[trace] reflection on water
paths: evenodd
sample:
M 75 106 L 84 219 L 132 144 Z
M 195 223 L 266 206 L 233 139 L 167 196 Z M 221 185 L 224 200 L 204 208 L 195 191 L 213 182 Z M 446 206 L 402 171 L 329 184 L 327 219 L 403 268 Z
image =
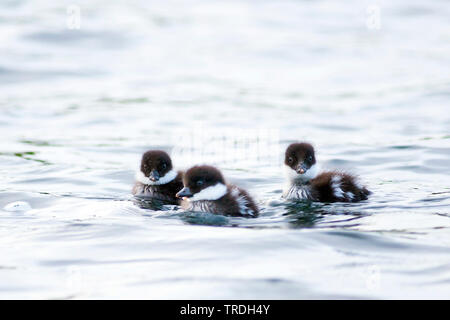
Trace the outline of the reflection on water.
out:
M 0 56 L 0 278 L 2 298 L 206 298 L 210 299 L 337 298 L 448 298 L 450 267 L 450 171 L 449 60 L 449 5 L 444 1 L 420 4 L 409 1 L 371 3 L 320 1 L 143 1 L 77 0 L 81 16 L 79 27 L 68 28 L 68 1 L 3 1 L 0 8 L 2 50 Z M 262 210 L 259 218 L 251 219 L 187 212 L 176 206 L 130 196 L 134 175 L 143 152 L 152 147 L 169 151 L 177 170 L 202 162 L 219 166 L 228 180 L 248 190 Z M 340 203 L 286 202 L 280 198 L 284 181 L 283 152 L 287 145 L 299 139 L 313 141 L 322 167 L 349 171 L 358 175 L 373 193 L 368 201 L 350 204 Z M 15 210 L 11 203 L 20 204 L 21 210 Z
M 307 227 L 315 227 L 316 223 L 322 220 L 325 213 L 326 215 L 326 211 L 321 209 L 321 206 L 315 204 L 309 201 L 302 201 L 301 200 L 288 202 L 285 206 L 285 211 L 284 215 L 288 216 L 289 222 L 293 227 L 300 227 L 298 228 Z
M 142 209 L 147 209 L 155 211 L 160 211 L 167 210 L 165 202 L 161 200 L 149 198 L 140 198 L 136 197 L 133 199 L 133 203 Z

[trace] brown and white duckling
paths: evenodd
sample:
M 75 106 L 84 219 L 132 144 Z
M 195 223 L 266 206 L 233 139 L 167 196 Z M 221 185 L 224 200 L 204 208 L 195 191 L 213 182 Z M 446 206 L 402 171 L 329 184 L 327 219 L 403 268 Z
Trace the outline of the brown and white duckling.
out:
M 285 163 L 288 180 L 288 183 L 282 196 L 287 199 L 304 199 L 322 202 L 356 202 L 367 199 L 370 192 L 367 188 L 359 183 L 356 177 L 350 174 L 337 171 L 327 171 L 321 172 L 316 160 L 314 148 L 311 144 L 304 142 L 290 144 L 285 153 Z
M 173 204 L 178 204 L 180 200 L 176 197 L 176 193 L 183 187 L 182 178 L 183 173 L 180 171 L 176 172 L 173 168 L 171 158 L 166 152 L 159 150 L 151 150 L 144 153 L 142 157 L 140 169 L 136 175 L 136 181 L 132 191 L 134 196 L 149 198 L 166 201 Z
M 182 206 L 185 210 L 206 212 L 223 215 L 233 216 L 256 217 L 258 214 L 258 208 L 253 200 L 246 191 L 236 186 L 226 183 L 221 172 L 214 167 L 205 165 L 201 166 L 195 166 L 187 170 L 183 178 L 184 188 L 177 193 L 178 197 L 183 198 Z

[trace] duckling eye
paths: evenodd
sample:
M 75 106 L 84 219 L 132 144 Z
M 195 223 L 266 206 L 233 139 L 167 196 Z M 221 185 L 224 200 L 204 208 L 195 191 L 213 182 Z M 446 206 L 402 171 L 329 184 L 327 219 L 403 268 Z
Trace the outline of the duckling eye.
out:
M 196 182 L 197 186 L 200 186 L 204 184 L 204 181 L 203 180 L 199 180 Z
M 312 162 L 313 158 L 310 154 L 307 159 L 309 162 Z
M 294 158 L 290 157 L 289 156 L 288 161 L 291 165 L 293 163 L 293 159 Z
M 163 168 L 161 169 L 166 169 L 167 165 L 166 163 L 163 163 L 161 167 Z

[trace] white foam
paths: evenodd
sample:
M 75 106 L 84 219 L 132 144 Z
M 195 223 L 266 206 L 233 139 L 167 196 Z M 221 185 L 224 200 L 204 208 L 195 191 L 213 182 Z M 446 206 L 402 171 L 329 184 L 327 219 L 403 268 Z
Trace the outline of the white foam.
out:
M 18 201 L 14 202 L 7 204 L 4 208 L 5 211 L 15 212 L 24 211 L 28 211 L 32 209 L 31 205 L 29 203 L 22 201 Z
M 153 181 L 151 180 L 147 177 L 140 171 L 137 172 L 135 178 L 138 181 L 146 185 L 163 185 L 168 183 L 172 181 L 176 178 L 177 174 L 177 172 L 173 170 L 171 170 L 162 177 L 157 181 Z

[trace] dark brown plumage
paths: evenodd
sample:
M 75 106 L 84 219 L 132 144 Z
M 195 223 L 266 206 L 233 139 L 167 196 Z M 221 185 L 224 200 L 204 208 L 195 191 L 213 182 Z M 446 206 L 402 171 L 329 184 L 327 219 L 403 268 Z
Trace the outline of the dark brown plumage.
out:
M 289 185 L 282 196 L 288 199 L 306 199 L 314 201 L 327 202 L 355 202 L 367 199 L 370 191 L 359 183 L 357 178 L 352 174 L 336 171 L 327 171 L 319 173 L 313 146 L 308 143 L 303 142 L 301 143 L 293 143 L 287 149 L 285 155 L 285 163 L 289 179 Z
M 185 210 L 194 211 L 210 212 L 210 213 L 233 216 L 256 217 L 259 211 L 254 201 L 246 191 L 236 186 L 226 183 L 220 171 L 212 166 L 196 166 L 189 169 L 183 177 L 184 188 L 176 195 L 183 198 L 182 205 Z
M 314 201 L 327 202 L 356 202 L 364 200 L 367 200 L 370 193 L 368 189 L 356 182 L 356 177 L 348 173 L 333 171 L 321 172 L 316 178 L 315 178 L 310 181 L 312 192 L 312 198 Z
M 182 178 L 183 174 L 181 171 L 175 172 L 173 170 L 172 162 L 169 155 L 165 152 L 160 150 L 150 150 L 143 154 L 141 162 L 140 171 L 137 175 L 137 180 L 132 190 L 133 195 L 144 198 L 148 198 L 160 200 L 173 204 L 179 204 L 179 199 L 174 195 L 183 187 Z

